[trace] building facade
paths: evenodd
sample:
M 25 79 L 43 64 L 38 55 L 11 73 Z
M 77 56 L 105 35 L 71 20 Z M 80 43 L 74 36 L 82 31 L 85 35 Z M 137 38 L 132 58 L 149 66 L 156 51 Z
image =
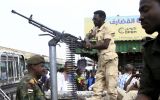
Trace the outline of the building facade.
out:
M 143 38 L 148 37 L 150 37 L 155 38 L 157 35 L 157 33 L 155 33 L 152 35 L 147 35 L 143 29 L 142 28 L 139 21 L 139 16 L 111 16 L 113 17 L 108 17 L 107 16 L 106 21 L 110 26 L 115 33 L 114 36 L 116 47 L 116 51 L 119 57 L 119 66 L 123 66 L 122 67 L 127 64 L 130 63 L 134 65 L 135 65 L 135 67 L 141 68 L 143 65 L 143 51 L 142 53 L 143 47 L 143 41 L 142 43 Z M 92 19 L 90 18 L 85 18 L 84 25 L 84 29 L 85 33 L 88 33 L 93 26 Z M 76 53 L 83 55 L 87 55 L 87 53 L 92 54 L 96 54 L 96 51 L 94 50 L 90 51 L 86 51 L 82 49 L 77 49 L 77 51 Z

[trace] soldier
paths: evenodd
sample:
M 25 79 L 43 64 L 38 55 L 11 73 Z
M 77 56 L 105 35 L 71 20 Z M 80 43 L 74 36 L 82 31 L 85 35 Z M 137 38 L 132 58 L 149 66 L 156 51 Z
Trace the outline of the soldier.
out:
M 23 77 L 18 85 L 16 95 L 16 100 L 46 100 L 45 96 L 42 90 L 40 85 L 38 84 L 38 80 L 40 79 L 43 74 L 45 74 L 45 70 L 44 65 L 45 61 L 43 57 L 38 55 L 35 55 L 31 57 L 27 60 L 27 65 L 28 73 Z
M 96 80 L 94 85 L 93 86 L 93 90 L 95 95 L 91 98 L 89 99 L 94 100 L 101 100 L 102 98 L 102 93 L 106 90 L 109 96 L 110 100 L 116 100 L 117 98 L 117 87 L 118 69 L 118 57 L 116 52 L 115 49 L 116 48 L 113 37 L 114 33 L 110 28 L 108 24 L 105 23 L 106 15 L 104 11 L 100 10 L 94 12 L 93 20 L 95 27 L 86 35 L 85 40 L 86 44 L 86 48 L 91 49 L 97 49 L 98 51 L 98 68 L 96 74 Z M 96 44 L 91 44 L 89 40 L 93 38 L 97 39 L 96 40 Z
M 155 32 L 158 32 L 158 36 L 154 39 L 151 39 L 147 41 L 144 45 L 144 50 L 143 48 L 144 54 L 144 67 L 141 75 L 140 82 L 140 87 L 138 93 L 137 99 L 135 100 L 158 100 L 158 98 L 160 95 L 160 0 L 140 0 L 139 10 L 140 14 L 140 19 L 142 27 L 143 28 L 144 28 L 146 33 L 149 34 L 151 34 Z

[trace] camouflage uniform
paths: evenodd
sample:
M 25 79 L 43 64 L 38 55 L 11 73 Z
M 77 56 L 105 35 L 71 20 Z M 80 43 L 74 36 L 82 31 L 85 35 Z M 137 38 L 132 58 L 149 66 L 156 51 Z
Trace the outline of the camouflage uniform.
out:
M 37 77 L 37 73 L 42 76 L 43 74 L 44 67 L 43 63 L 45 63 L 45 61 L 43 57 L 38 55 L 35 55 L 33 56 L 27 60 L 27 63 L 28 73 L 23 77 L 18 85 L 16 95 L 16 100 L 46 100 L 44 93 L 42 91 L 41 87 L 38 83 L 38 79 L 35 77 Z M 32 68 L 32 67 L 37 67 L 33 69 Z
M 37 81 L 32 75 L 28 74 L 23 77 L 25 78 L 22 78 L 22 79 L 18 85 L 17 90 L 16 96 L 16 100 L 46 100 L 45 97 L 44 93 L 42 91 L 40 86 L 39 86 Z

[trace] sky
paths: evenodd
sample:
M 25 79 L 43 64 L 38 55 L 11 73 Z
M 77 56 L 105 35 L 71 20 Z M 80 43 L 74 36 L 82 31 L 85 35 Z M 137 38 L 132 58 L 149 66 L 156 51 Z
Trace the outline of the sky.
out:
M 30 17 L 31 13 L 33 15 L 32 19 L 52 29 L 56 30 L 60 32 L 64 32 L 69 33 L 78 37 L 80 36 L 84 39 L 84 19 L 87 17 L 93 17 L 93 12 L 97 10 L 103 10 L 105 11 L 107 16 L 117 16 L 115 15 L 126 16 L 139 15 L 138 9 L 139 5 L 139 0 L 1 0 L 0 7 L 0 29 L 1 27 L 0 34 L 0 46 L 2 46 L 16 49 L 48 56 L 49 54 L 49 50 L 48 41 L 52 39 L 51 38 L 50 36 L 39 36 L 39 34 L 47 34 L 43 32 L 38 28 L 30 24 L 29 24 L 27 20 L 15 14 L 11 13 L 11 10 L 15 10 L 17 12 L 26 16 L 26 17 Z M 60 46 L 56 46 L 57 50 L 56 51 L 57 58 L 64 58 L 65 60 L 65 45 L 61 43 L 60 42 Z

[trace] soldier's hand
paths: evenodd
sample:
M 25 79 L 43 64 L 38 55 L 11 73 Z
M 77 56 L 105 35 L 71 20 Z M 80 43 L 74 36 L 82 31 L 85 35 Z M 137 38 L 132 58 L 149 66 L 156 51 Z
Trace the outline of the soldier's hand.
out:
M 96 27 L 92 29 L 91 35 L 94 36 L 96 35 L 98 28 L 99 27 Z
M 90 42 L 86 42 L 85 46 L 86 47 L 84 48 L 91 49 L 92 45 Z
M 96 27 L 91 30 L 90 31 L 88 34 L 88 37 L 91 38 L 95 37 L 96 33 L 97 33 L 98 27 Z

